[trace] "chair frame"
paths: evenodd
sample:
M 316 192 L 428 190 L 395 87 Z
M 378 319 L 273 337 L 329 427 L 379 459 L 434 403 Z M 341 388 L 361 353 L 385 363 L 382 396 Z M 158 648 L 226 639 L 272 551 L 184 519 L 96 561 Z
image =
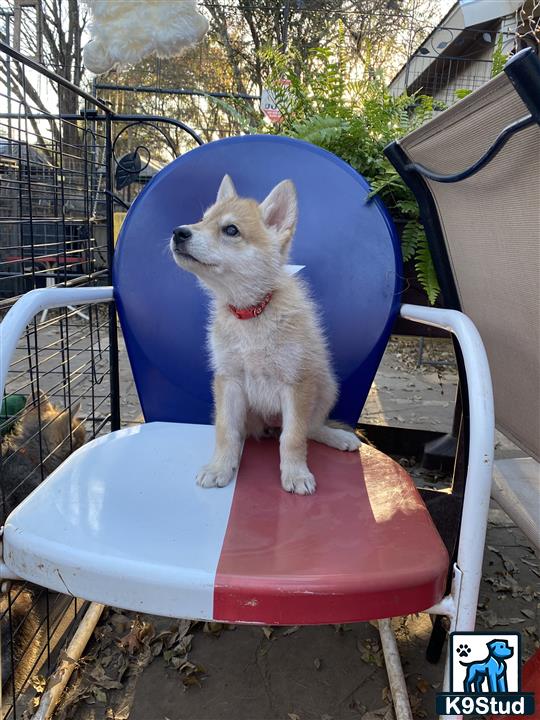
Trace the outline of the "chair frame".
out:
M 470 412 L 467 476 L 457 556 L 452 568 L 451 590 L 435 605 L 424 610 L 430 614 L 447 616 L 450 620 L 450 632 L 474 630 L 482 567 L 482 563 L 490 497 L 494 441 L 494 415 L 493 398 L 488 360 L 479 334 L 471 320 L 460 311 L 404 305 L 399 312 L 403 318 L 442 329 L 451 333 L 459 344 L 466 374 Z M 9 366 L 19 340 L 28 324 L 43 311 L 61 307 L 114 302 L 114 287 L 95 288 L 47 288 L 30 291 L 15 303 L 0 325 L 0 390 L 4 391 Z M 380 619 L 378 623 L 397 720 L 413 720 L 404 676 L 390 619 Z M 1 559 L 0 565 L 0 580 L 21 580 Z M 448 688 L 448 661 L 445 670 L 444 689 Z

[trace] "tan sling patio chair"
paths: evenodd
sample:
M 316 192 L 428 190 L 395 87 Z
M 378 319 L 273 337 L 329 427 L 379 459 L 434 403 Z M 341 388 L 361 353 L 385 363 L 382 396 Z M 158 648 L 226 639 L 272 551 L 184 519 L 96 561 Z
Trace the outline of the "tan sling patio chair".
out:
M 492 496 L 535 545 L 540 546 L 540 229 L 540 61 L 530 48 L 514 56 L 507 64 L 503 72 L 480 89 L 386 150 L 388 156 L 413 191 L 419 203 L 446 306 L 461 310 L 471 318 L 479 330 L 487 351 L 493 381 L 497 428 L 521 449 L 525 457 L 498 460 L 495 464 Z

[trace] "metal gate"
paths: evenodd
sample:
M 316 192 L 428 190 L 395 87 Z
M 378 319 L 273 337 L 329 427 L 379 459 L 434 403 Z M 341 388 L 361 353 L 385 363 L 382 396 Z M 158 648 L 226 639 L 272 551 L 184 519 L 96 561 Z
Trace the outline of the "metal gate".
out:
M 97 286 L 111 284 L 111 264 L 119 221 L 134 193 L 126 199 L 125 187 L 140 188 L 148 178 L 143 172 L 153 161 L 142 142 L 130 149 L 126 139 L 141 127 L 167 138 L 163 128 L 172 126 L 188 134 L 192 145 L 202 142 L 194 131 L 179 121 L 157 117 L 114 114 L 107 103 L 87 93 L 1 42 L 0 51 L 10 71 L 0 83 L 0 320 L 23 293 L 41 287 Z M 120 395 L 116 312 L 111 306 L 97 305 L 44 312 L 27 327 L 10 368 L 0 414 L 0 522 L 80 444 L 120 427 Z M 0 599 L 0 628 L 3 698 L 0 718 L 20 718 L 41 675 L 47 675 L 54 667 L 57 656 L 74 631 L 88 604 L 81 600 L 51 592 L 26 583 L 3 583 Z M 51 109 L 46 113 L 33 102 L 29 79 L 35 87 L 37 77 L 41 88 L 40 103 Z M 59 99 L 69 96 L 78 113 L 59 114 Z M 23 94 L 15 99 L 7 83 L 14 74 Z

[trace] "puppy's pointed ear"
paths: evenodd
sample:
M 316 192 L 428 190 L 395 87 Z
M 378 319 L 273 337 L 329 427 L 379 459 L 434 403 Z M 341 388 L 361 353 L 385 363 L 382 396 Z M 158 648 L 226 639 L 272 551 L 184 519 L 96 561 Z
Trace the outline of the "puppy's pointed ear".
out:
M 218 191 L 216 201 L 217 203 L 222 202 L 226 200 L 232 199 L 238 197 L 233 183 L 229 175 L 225 175 L 223 178 Z
M 29 412 L 37 414 L 42 414 L 45 412 L 51 412 L 54 408 L 47 395 L 44 391 L 40 389 L 37 395 L 37 402 L 35 402 L 29 410 Z
M 295 187 L 291 180 L 284 180 L 277 185 L 260 205 L 263 220 L 266 225 L 276 230 L 280 238 L 282 253 L 286 253 L 296 227 L 297 217 L 297 199 Z

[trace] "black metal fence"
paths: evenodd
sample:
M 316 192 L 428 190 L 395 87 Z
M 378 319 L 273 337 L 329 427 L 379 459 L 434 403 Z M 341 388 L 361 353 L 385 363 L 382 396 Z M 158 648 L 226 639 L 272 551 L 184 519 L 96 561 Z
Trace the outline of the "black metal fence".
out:
M 180 121 L 157 116 L 117 115 L 107 105 L 0 42 L 0 57 L 5 71 L 0 77 L 0 320 L 22 294 L 35 288 L 103 285 L 112 283 L 111 268 L 115 242 L 127 206 L 160 165 L 146 147 L 144 138 L 156 133 L 164 148 L 159 156 L 176 156 L 175 136 L 181 133 L 187 138 L 186 147 L 202 143 L 197 133 Z M 111 306 L 92 305 L 44 312 L 25 329 L 10 367 L 0 415 L 0 522 L 2 526 L 10 512 L 72 452 L 85 442 L 120 427 L 117 315 Z M 25 583 L 3 583 L 0 599 L 0 641 L 3 699 L 0 718 L 21 718 L 40 676 L 48 674 L 85 609 L 87 603 Z M 40 108 L 26 89 L 40 85 Z M 9 82 L 15 76 L 19 95 L 14 98 Z M 154 151 L 161 146 L 153 140 L 150 144 Z M 59 112 L 68 106 L 72 112 Z M 51 112 L 42 111 L 45 103 Z
M 2 44 L 0 52 L 11 76 L 16 76 L 21 95 L 14 99 L 5 81 L 0 81 L 0 303 L 0 319 L 22 293 L 35 288 L 79 285 L 92 286 L 109 283 L 113 243 L 111 181 L 111 114 L 108 107 Z M 67 457 L 77 446 L 119 424 L 115 313 L 103 306 L 87 306 L 43 313 L 28 326 L 10 367 L 0 418 L 0 481 L 2 525 L 10 511 Z M 59 651 L 85 607 L 85 602 L 24 583 L 3 583 L 0 605 L 3 701 L 1 717 L 14 719 L 22 715 L 35 677 L 49 672 Z M 27 90 L 39 78 L 42 103 L 45 97 L 50 114 L 38 108 Z M 80 114 L 72 118 L 59 115 L 59 101 L 69 98 Z M 94 119 L 99 112 L 106 121 Z

